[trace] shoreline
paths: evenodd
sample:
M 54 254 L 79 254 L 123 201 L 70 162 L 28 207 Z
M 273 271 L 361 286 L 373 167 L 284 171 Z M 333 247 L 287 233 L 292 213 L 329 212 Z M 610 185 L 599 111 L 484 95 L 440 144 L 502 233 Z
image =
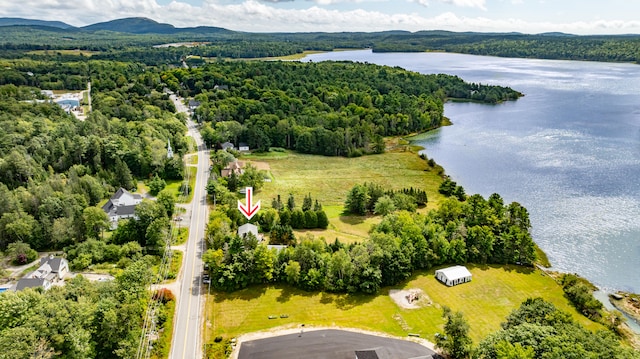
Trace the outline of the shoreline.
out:
M 640 341 L 640 294 L 621 291 L 618 290 L 612 293 L 605 291 L 586 278 L 577 273 L 573 273 L 589 283 L 592 287 L 598 289 L 592 291 L 592 295 L 603 303 L 606 311 L 616 310 L 622 313 L 627 320 L 624 324 Z M 544 250 L 536 244 L 536 252 L 539 257 L 534 265 L 538 269 L 543 273 L 551 277 L 558 282 L 555 274 L 566 274 L 563 272 L 555 271 Z M 420 151 L 425 151 L 424 155 L 428 158 L 425 147 L 416 144 L 416 137 L 425 135 L 432 131 L 436 130 L 449 125 L 453 125 L 450 119 L 445 117 L 447 123 L 435 128 L 419 133 L 410 134 L 405 136 L 400 136 L 401 139 L 407 141 L 411 146 L 417 150 L 416 155 L 421 156 Z M 607 308 L 607 303 L 603 302 L 602 298 L 598 298 L 594 293 L 601 291 L 607 295 L 607 299 L 612 309 Z M 436 166 L 442 169 L 444 177 L 446 175 L 446 169 L 441 165 L 436 163 Z M 613 295 L 619 295 L 623 298 L 615 301 Z M 629 325 L 628 320 L 633 320 L 634 324 Z

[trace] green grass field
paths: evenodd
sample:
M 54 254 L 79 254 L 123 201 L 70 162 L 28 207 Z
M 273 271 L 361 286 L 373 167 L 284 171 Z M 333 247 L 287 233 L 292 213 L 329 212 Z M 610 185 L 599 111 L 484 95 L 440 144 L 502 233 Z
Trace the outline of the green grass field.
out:
M 35 50 L 27 52 L 27 54 L 40 55 L 54 55 L 59 53 L 63 55 L 70 55 L 90 57 L 95 54 L 99 54 L 101 52 L 75 49 L 71 50 L 67 49 L 63 49 L 59 50 Z
M 197 170 L 197 167 L 185 167 L 185 171 L 189 171 L 189 183 L 191 190 L 188 196 L 184 201 L 179 201 L 182 197 L 180 192 L 180 188 L 182 184 L 183 180 L 166 180 L 167 185 L 165 188 L 175 195 L 178 203 L 188 203 L 192 201 L 193 195 L 193 190 L 195 186 L 195 182 Z
M 265 207 L 270 207 L 272 199 L 280 193 L 282 202 L 286 202 L 289 193 L 293 193 L 296 199 L 296 205 L 300 206 L 305 195 L 309 193 L 322 204 L 331 225 L 325 230 L 309 230 L 295 231 L 296 235 L 312 234 L 317 237 L 324 237 L 328 242 L 332 242 L 337 238 L 346 243 L 358 242 L 367 238 L 371 226 L 380 222 L 381 216 L 351 216 L 343 213 L 343 207 L 348 191 L 356 184 L 367 182 L 380 183 L 384 188 L 397 189 L 410 187 L 424 189 L 427 193 L 429 200 L 428 208 L 435 208 L 443 196 L 437 192 L 442 179 L 435 169 L 430 168 L 425 161 L 411 151 L 401 151 L 355 158 L 333 157 L 300 154 L 291 152 L 271 152 L 260 154 L 244 155 L 242 159 L 269 163 L 272 182 L 267 182 L 257 196 Z
M 332 243 L 338 237 L 342 243 L 347 243 L 362 242 L 369 237 L 368 233 L 372 226 L 379 223 L 383 217 L 377 216 L 358 216 L 343 214 L 343 205 L 335 205 L 331 206 L 322 206 L 327 214 L 330 224 L 326 230 L 315 229 L 317 230 L 294 230 L 296 236 L 311 234 L 315 237 L 324 237 L 328 243 Z
M 248 159 L 268 162 L 273 179 L 272 183 L 265 183 L 261 191 L 256 196 L 266 204 L 270 205 L 272 199 L 279 193 L 285 202 L 289 193 L 293 193 L 300 205 L 305 195 L 310 193 L 313 198 L 319 200 L 324 206 L 343 205 L 344 201 L 349 190 L 356 184 L 367 182 L 374 182 L 390 189 L 398 189 L 411 187 L 425 189 L 432 206 L 443 198 L 437 191 L 438 187 L 442 180 L 435 170 L 428 167 L 427 163 L 412 152 L 394 152 L 377 155 L 372 155 L 356 158 L 330 157 L 292 153 L 285 154 L 274 152 L 266 156 L 252 156 Z
M 207 300 L 207 339 L 219 336 L 230 338 L 246 333 L 282 326 L 298 326 L 303 323 L 308 326 L 337 326 L 366 329 L 404 337 L 409 333 L 418 333 L 422 337 L 433 341 L 435 332 L 442 332 L 442 306 L 446 305 L 456 311 L 462 311 L 471 328 L 470 333 L 475 343 L 500 328 L 500 324 L 509 313 L 528 297 L 543 297 L 565 311 L 569 312 L 582 324 L 592 330 L 602 328 L 576 312 L 564 296 L 562 289 L 554 280 L 540 271 L 511 266 L 504 267 L 484 266 L 468 266 L 474 276 L 472 282 L 454 287 L 446 287 L 435 279 L 433 270 L 419 274 L 405 284 L 394 288 L 384 288 L 375 296 L 320 293 L 312 293 L 282 285 L 253 287 L 232 293 L 213 293 Z M 433 304 L 417 309 L 402 309 L 388 295 L 389 289 L 408 289 L 421 288 Z M 285 313 L 289 318 L 280 318 Z M 276 315 L 276 319 L 268 318 Z

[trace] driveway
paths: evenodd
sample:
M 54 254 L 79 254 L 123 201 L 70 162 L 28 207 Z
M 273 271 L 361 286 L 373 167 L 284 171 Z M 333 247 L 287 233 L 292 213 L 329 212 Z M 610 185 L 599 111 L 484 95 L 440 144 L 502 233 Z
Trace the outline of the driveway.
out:
M 396 358 L 400 359 L 415 358 L 430 358 L 435 352 L 417 343 L 403 340 L 334 329 L 303 332 L 250 341 L 241 343 L 237 359 L 297 359 L 301 358 L 310 359 L 355 359 L 355 351 L 374 349 L 378 352 L 381 358 Z

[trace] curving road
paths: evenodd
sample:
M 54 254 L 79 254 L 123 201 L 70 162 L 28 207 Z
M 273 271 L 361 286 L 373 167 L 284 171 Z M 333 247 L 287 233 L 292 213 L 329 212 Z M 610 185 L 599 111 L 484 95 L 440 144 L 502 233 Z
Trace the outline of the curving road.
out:
M 198 148 L 198 156 L 197 171 L 193 199 L 188 209 L 190 213 L 189 226 L 190 230 L 179 278 L 180 290 L 176 293 L 177 305 L 170 355 L 169 359 L 191 359 L 202 358 L 202 339 L 201 330 L 203 326 L 203 298 L 202 293 L 204 289 L 202 285 L 201 276 L 203 271 L 202 256 L 204 245 L 204 235 L 208 214 L 208 209 L 206 199 L 206 185 L 209 173 L 209 153 L 193 121 L 187 120 L 188 134 L 194 138 Z M 187 113 L 188 109 L 177 96 L 172 94 L 171 97 L 178 112 Z

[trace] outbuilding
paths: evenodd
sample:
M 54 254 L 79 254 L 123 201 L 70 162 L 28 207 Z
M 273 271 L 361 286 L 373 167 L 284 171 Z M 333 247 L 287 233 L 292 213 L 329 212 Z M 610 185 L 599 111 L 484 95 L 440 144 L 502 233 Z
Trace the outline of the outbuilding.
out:
M 443 283 L 448 286 L 453 286 L 471 281 L 472 275 L 466 267 L 458 265 L 459 266 L 455 266 L 436 270 L 435 275 L 437 279 Z

